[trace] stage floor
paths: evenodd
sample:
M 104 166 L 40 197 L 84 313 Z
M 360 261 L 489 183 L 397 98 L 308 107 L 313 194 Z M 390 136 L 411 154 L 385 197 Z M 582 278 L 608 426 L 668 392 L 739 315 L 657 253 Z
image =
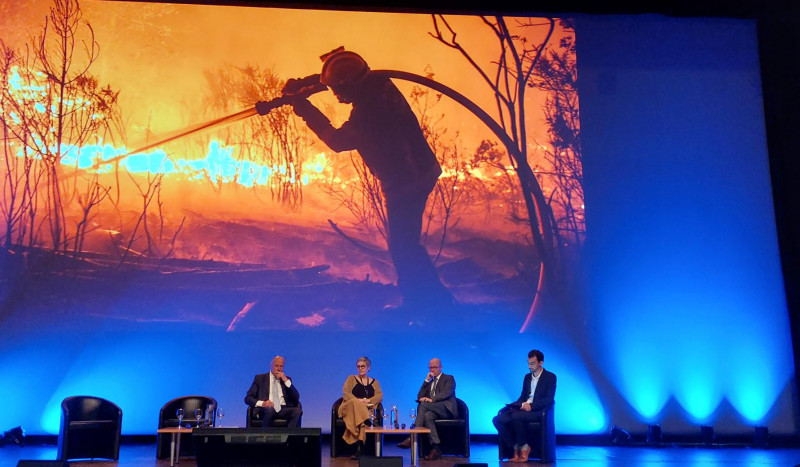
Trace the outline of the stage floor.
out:
M 743 447 L 660 447 L 578 446 L 558 445 L 557 450 L 557 465 L 561 467 L 568 466 L 593 467 L 684 466 L 739 466 L 766 467 L 773 466 L 790 467 L 800 465 L 800 448 L 762 449 Z M 122 445 L 119 462 L 94 461 L 90 462 L 70 462 L 71 467 L 103 467 L 108 466 L 131 467 L 169 467 L 169 459 L 159 461 L 155 457 L 155 443 L 128 443 Z M 420 467 L 451 467 L 455 464 L 471 463 L 486 463 L 491 467 L 518 465 L 498 461 L 496 444 L 472 442 L 471 447 L 471 457 L 467 459 L 447 456 L 438 461 L 420 461 Z M 11 446 L 0 447 L 0 467 L 14 467 L 20 459 L 50 460 L 56 458 L 57 450 L 55 445 L 28 445 L 23 447 Z M 359 462 L 346 458 L 329 458 L 329 445 L 325 441 L 322 447 L 321 466 L 326 467 L 356 467 Z M 398 448 L 392 443 L 386 442 L 384 455 L 404 456 L 404 465 L 410 465 L 410 451 Z M 181 458 L 179 467 L 195 467 L 194 458 Z M 527 465 L 543 465 L 531 463 Z

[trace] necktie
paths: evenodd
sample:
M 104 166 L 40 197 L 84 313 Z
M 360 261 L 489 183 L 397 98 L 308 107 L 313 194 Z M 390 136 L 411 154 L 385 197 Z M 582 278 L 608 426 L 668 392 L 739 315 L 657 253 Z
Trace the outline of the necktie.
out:
M 272 388 L 270 398 L 274 405 L 274 410 L 279 413 L 281 409 L 280 397 L 280 393 L 281 395 L 279 384 L 277 379 L 273 378 Z
M 431 397 L 434 397 L 435 395 L 436 390 L 436 386 L 438 379 L 436 378 L 434 378 L 432 382 L 431 389 Z

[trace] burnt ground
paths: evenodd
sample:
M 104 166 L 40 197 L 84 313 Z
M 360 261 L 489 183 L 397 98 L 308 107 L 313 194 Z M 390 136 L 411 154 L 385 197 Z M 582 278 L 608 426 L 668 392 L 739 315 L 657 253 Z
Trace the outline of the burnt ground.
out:
M 377 328 L 385 326 L 425 326 L 431 315 L 457 319 L 465 329 L 480 330 L 487 322 L 508 321 L 511 326 L 519 326 L 530 306 L 535 271 L 525 266 L 534 262 L 523 253 L 531 248 L 493 239 L 464 236 L 450 243 L 437 264 L 440 277 L 459 303 L 445 308 L 427 309 L 408 309 L 402 306 L 402 298 L 393 282 L 391 262 L 379 248 L 360 249 L 333 231 L 272 223 L 260 226 L 254 223 L 208 222 L 183 231 L 173 257 L 159 259 L 105 252 L 63 255 L 40 249 L 16 248 L 0 252 L 0 296 L 2 300 L 0 320 L 23 316 L 60 320 L 65 326 L 80 322 L 83 317 L 102 317 L 127 322 L 187 322 L 225 328 L 229 330 L 313 328 L 335 330 L 364 329 L 364 323 Z

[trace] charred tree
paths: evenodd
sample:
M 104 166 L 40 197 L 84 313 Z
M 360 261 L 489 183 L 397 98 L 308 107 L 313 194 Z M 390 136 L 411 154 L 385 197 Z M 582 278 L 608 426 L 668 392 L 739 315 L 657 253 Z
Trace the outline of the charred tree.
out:
M 7 171 L 4 177 L 20 202 L 5 210 L 6 224 L 13 232 L 6 232 L 6 239 L 23 239 L 19 234 L 24 229 L 29 245 L 42 245 L 64 254 L 81 247 L 91 213 L 107 193 L 108 188 L 99 185 L 96 176 L 84 174 L 81 164 L 95 155 L 81 152 L 86 146 L 100 143 L 119 127 L 118 92 L 101 83 L 89 72 L 99 53 L 99 47 L 90 24 L 82 19 L 82 13 L 78 0 L 54 0 L 40 34 L 10 61 L 6 61 L 2 67 L 14 76 L 5 76 L 14 84 L 2 86 L 3 97 L 2 120 L 6 138 Z M 21 212 L 28 218 L 27 223 L 12 222 Z M 9 162 L 14 157 L 22 158 L 21 166 L 12 167 L 20 161 Z M 74 225 L 68 220 L 77 215 Z

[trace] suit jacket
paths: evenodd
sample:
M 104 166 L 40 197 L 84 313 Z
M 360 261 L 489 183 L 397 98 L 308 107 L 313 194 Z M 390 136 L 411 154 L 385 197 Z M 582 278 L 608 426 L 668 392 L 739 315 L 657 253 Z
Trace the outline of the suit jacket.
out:
M 256 375 L 253 382 L 248 390 L 244 400 L 247 405 L 255 407 L 256 402 L 260 400 L 264 401 L 269 400 L 270 384 L 270 373 Z M 282 391 L 286 407 L 297 407 L 299 403 L 299 393 L 294 383 L 288 388 L 283 381 L 279 381 L 279 386 Z
M 458 416 L 458 410 L 455 392 L 456 384 L 454 376 L 442 373 L 439 378 L 436 388 L 435 396 L 431 397 L 430 390 L 433 380 L 429 382 L 423 382 L 417 396 L 417 401 L 423 397 L 429 397 L 435 402 L 443 402 L 446 409 L 454 416 Z
M 556 388 L 557 378 L 555 374 L 543 369 L 536 387 L 533 400 L 531 404 L 531 411 L 541 411 L 554 405 L 554 397 Z M 521 395 L 514 404 L 521 404 L 527 401 L 530 395 L 530 389 L 532 377 L 532 373 L 527 373 L 524 378 Z

